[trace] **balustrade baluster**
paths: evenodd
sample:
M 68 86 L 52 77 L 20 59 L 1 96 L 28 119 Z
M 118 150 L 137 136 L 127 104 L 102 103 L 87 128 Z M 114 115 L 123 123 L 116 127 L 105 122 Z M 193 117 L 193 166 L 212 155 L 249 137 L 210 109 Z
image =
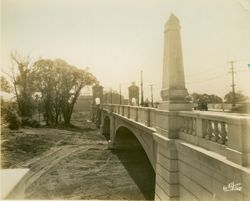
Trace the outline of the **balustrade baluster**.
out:
M 150 117 L 150 109 L 145 110 L 148 112 L 146 112 L 147 118 L 147 126 L 150 127 L 151 126 Z
M 208 121 L 203 119 L 202 122 L 202 138 L 206 138 L 205 137 L 207 133 L 206 132 L 208 125 Z
M 122 106 L 122 116 L 124 116 L 124 106 Z
M 183 124 L 181 128 L 180 129 L 181 132 L 184 132 L 185 128 L 185 118 L 183 116 L 182 119 Z
M 221 122 L 221 125 L 220 138 L 218 141 L 220 144 L 226 144 L 227 139 L 225 138 L 227 137 L 226 124 L 223 122 Z
M 208 120 L 207 123 L 206 133 L 205 138 L 210 140 L 212 136 L 213 131 L 212 122 L 213 121 Z
M 184 117 L 184 130 L 182 130 L 186 133 L 188 133 L 188 122 L 187 117 Z
M 136 107 L 135 110 L 136 114 L 134 115 L 136 115 L 135 120 L 137 123 L 138 119 L 138 107 Z
M 192 126 L 193 126 L 192 129 L 192 135 L 196 135 L 196 119 L 194 118 L 192 118 L 192 123 L 193 121 Z
M 218 117 L 213 118 L 213 116 L 199 116 L 182 113 L 181 113 L 180 117 L 182 121 L 180 121 L 181 126 L 180 127 L 178 131 L 180 134 L 185 133 L 186 135 L 190 135 L 204 138 L 212 141 L 222 145 L 227 145 L 228 139 L 228 122 L 227 124 L 226 119 L 224 120 L 221 118 L 216 118 Z M 184 135 L 180 135 L 180 139 L 181 138 L 185 139 Z M 154 118 L 152 115 L 152 120 L 150 121 L 154 122 Z M 187 138 L 188 141 L 191 138 Z M 154 123 L 150 125 L 152 126 Z
M 193 125 L 192 118 L 189 117 L 188 120 L 188 134 L 192 134 L 192 130 L 193 126 L 192 123 Z
M 213 135 L 211 139 L 212 141 L 217 142 L 219 138 L 219 135 L 218 122 L 216 121 L 212 123 L 214 123 Z

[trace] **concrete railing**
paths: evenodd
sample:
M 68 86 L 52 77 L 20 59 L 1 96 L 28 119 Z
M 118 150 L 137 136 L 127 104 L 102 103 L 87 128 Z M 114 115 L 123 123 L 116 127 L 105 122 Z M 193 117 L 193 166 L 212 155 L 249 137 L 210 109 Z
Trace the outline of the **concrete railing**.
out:
M 103 109 L 109 112 L 113 112 L 137 122 L 146 126 L 155 128 L 158 134 L 169 137 L 169 126 L 171 126 L 175 133 L 174 138 L 178 138 L 198 146 L 209 150 L 224 156 L 229 160 L 238 164 L 246 166 L 250 164 L 250 116 L 240 116 L 222 113 L 214 113 L 190 111 L 171 112 L 160 110 L 153 108 L 124 105 L 103 105 Z M 172 126 L 170 115 L 177 119 L 177 125 Z
M 159 110 L 155 108 L 133 106 L 127 105 L 122 105 L 114 104 L 112 105 L 110 104 L 106 104 L 102 106 L 102 110 L 103 109 L 108 112 L 113 112 L 122 116 L 128 118 L 144 125 L 148 127 L 152 127 L 158 129 L 160 133 L 164 135 L 164 132 L 161 132 L 161 130 L 166 131 L 168 128 L 168 116 L 170 115 L 168 111 Z
M 228 129 L 229 117 L 221 116 L 217 116 L 209 114 L 204 114 L 193 112 L 179 112 L 179 116 L 183 118 L 182 119 L 183 124 L 179 131 L 189 135 L 198 136 L 217 143 L 227 145 L 228 139 Z M 229 118 L 233 119 L 232 117 Z
M 220 154 L 224 156 L 229 160 L 241 165 L 245 166 L 249 165 L 250 141 L 250 116 L 237 116 L 237 115 L 221 113 L 221 114 L 216 113 L 196 112 L 178 112 L 178 116 L 181 116 L 182 125 L 178 133 L 180 138 L 197 145 Z

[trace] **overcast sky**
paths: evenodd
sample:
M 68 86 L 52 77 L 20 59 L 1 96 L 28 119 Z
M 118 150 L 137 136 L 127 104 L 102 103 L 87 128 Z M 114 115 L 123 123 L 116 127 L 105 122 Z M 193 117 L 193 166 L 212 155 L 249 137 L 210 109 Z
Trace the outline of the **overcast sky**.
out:
M 2 52 L 1 67 L 3 71 L 7 71 L 10 66 L 9 56 L 11 51 L 16 50 L 23 55 L 29 55 L 35 58 L 60 58 L 75 66 L 82 68 L 88 67 L 106 89 L 118 90 L 121 83 L 123 94 L 127 95 L 127 88 L 134 80 L 138 85 L 140 81 L 140 71 L 143 70 L 145 96 L 150 98 L 150 84 L 153 84 L 155 98 L 160 99 L 163 59 L 164 24 L 172 12 L 180 19 L 186 86 L 189 92 L 212 93 L 223 97 L 230 89 L 231 78 L 228 61 L 236 59 L 235 68 L 237 72 L 235 77 L 237 89 L 250 96 L 250 70 L 247 66 L 250 61 L 250 0 L 136 0 L 12 0 L 2 0 Z

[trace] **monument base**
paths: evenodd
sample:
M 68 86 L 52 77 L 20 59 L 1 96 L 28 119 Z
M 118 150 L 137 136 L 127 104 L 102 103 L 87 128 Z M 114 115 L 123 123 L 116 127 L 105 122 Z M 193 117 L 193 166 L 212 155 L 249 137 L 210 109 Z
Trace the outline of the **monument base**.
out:
M 185 98 L 188 96 L 188 92 L 186 88 L 180 89 L 167 89 L 165 88 L 161 90 L 161 96 L 163 101 L 169 101 L 169 100 L 178 102 L 180 101 L 185 102 Z
M 183 102 L 166 101 L 165 101 L 164 101 L 160 103 L 158 107 L 160 110 L 175 111 L 191 111 L 192 109 L 192 105 L 191 103 Z

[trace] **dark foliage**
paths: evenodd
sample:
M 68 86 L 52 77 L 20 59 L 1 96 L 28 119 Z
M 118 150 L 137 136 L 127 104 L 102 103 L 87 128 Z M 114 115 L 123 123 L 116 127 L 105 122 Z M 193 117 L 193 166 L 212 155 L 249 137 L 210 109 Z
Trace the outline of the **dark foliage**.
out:
M 34 128 L 36 128 L 40 127 L 40 123 L 38 121 L 28 117 L 24 117 L 23 119 L 22 117 L 22 126 L 26 126 Z
M 11 105 L 10 105 L 6 108 L 5 119 L 8 124 L 8 127 L 13 130 L 15 129 L 16 130 L 20 128 L 21 124 L 21 119 L 18 114 L 17 110 Z

